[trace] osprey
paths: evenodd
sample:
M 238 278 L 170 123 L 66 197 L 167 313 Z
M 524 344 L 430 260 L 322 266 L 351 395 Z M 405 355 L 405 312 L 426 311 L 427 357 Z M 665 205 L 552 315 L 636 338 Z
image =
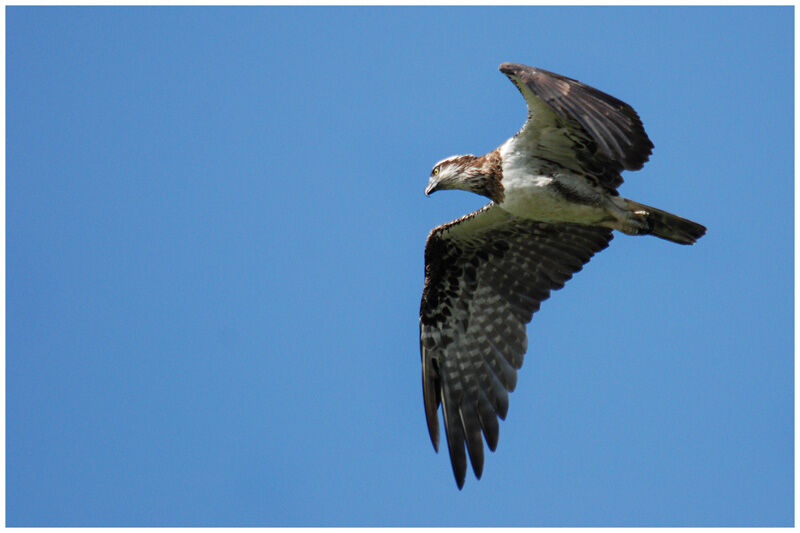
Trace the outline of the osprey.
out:
M 526 101 L 529 116 L 520 130 L 497 149 L 483 156 L 461 155 L 441 160 L 432 170 L 425 195 L 444 189 L 462 189 L 485 196 L 492 201 L 482 208 L 430 231 L 425 248 L 425 279 L 420 312 L 420 338 L 424 405 L 430 438 L 437 452 L 439 440 L 438 408 L 441 404 L 449 453 L 457 485 L 462 488 L 469 458 L 476 477 L 481 478 L 484 458 L 483 439 L 493 452 L 497 447 L 500 419 L 506 418 L 509 392 L 514 390 L 527 345 L 526 325 L 552 290 L 561 288 L 594 254 L 608 246 L 614 229 L 630 235 L 652 235 L 680 244 L 692 244 L 705 233 L 706 227 L 673 214 L 620 197 L 616 189 L 623 182 L 620 171 L 641 169 L 654 148 L 635 110 L 624 102 L 573 79 L 526 65 L 504 63 L 499 68 L 516 86 Z

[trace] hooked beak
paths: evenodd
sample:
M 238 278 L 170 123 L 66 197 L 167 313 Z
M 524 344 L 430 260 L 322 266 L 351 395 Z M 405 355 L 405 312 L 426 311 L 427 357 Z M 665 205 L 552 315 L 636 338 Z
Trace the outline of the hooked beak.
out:
M 437 180 L 431 179 L 425 190 L 425 195 L 428 196 L 437 190 L 438 190 L 439 184 Z

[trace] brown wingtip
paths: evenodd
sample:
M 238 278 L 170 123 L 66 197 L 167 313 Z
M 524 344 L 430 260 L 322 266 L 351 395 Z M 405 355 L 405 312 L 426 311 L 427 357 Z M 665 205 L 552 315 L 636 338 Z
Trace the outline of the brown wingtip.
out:
M 462 490 L 465 482 L 465 475 L 460 476 L 456 473 L 455 472 L 455 477 L 457 485 L 458 490 Z
M 431 441 L 435 451 L 438 453 L 439 433 L 438 409 L 441 402 L 441 395 L 439 391 L 439 385 L 438 373 L 436 369 L 435 364 L 428 356 L 425 349 L 421 342 L 422 362 L 422 373 L 423 399 L 427 425 Z
M 515 74 L 521 65 L 507 62 L 505 62 L 500 65 L 499 70 L 505 74 L 510 75 Z

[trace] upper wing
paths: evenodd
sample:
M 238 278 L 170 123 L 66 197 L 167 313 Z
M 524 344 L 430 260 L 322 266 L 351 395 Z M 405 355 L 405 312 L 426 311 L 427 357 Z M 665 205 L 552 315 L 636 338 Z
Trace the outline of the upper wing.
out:
M 482 432 L 491 451 L 497 446 L 499 428 L 497 418 L 504 419 L 508 408 L 508 393 L 516 386 L 516 370 L 520 368 L 527 345 L 525 325 L 553 289 L 558 289 L 598 251 L 604 249 L 613 236 L 610 229 L 571 224 L 552 224 L 515 218 L 492 203 L 482 209 L 433 230 L 428 238 L 425 253 L 425 284 L 421 303 L 420 328 L 424 402 L 429 431 L 434 447 L 438 450 L 439 433 L 438 408 L 441 402 L 451 462 L 459 489 L 463 486 L 466 470 L 465 442 L 475 475 L 480 478 L 483 465 Z
M 518 64 L 504 63 L 499 68 L 519 89 L 526 101 L 528 108 L 528 120 L 517 135 L 535 153 L 570 169 L 594 175 L 604 187 L 612 191 L 622 183 L 621 170 L 639 170 L 649 158 L 653 145 L 646 133 L 638 115 L 631 106 L 609 95 L 573 79 L 540 69 Z

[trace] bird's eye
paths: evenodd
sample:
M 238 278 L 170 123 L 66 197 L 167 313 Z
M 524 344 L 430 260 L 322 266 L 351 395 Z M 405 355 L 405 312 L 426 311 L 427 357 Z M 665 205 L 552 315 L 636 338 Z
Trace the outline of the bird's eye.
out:
M 434 177 L 436 175 L 438 175 L 439 171 L 439 167 L 435 167 L 437 168 L 434 168 L 433 173 Z

